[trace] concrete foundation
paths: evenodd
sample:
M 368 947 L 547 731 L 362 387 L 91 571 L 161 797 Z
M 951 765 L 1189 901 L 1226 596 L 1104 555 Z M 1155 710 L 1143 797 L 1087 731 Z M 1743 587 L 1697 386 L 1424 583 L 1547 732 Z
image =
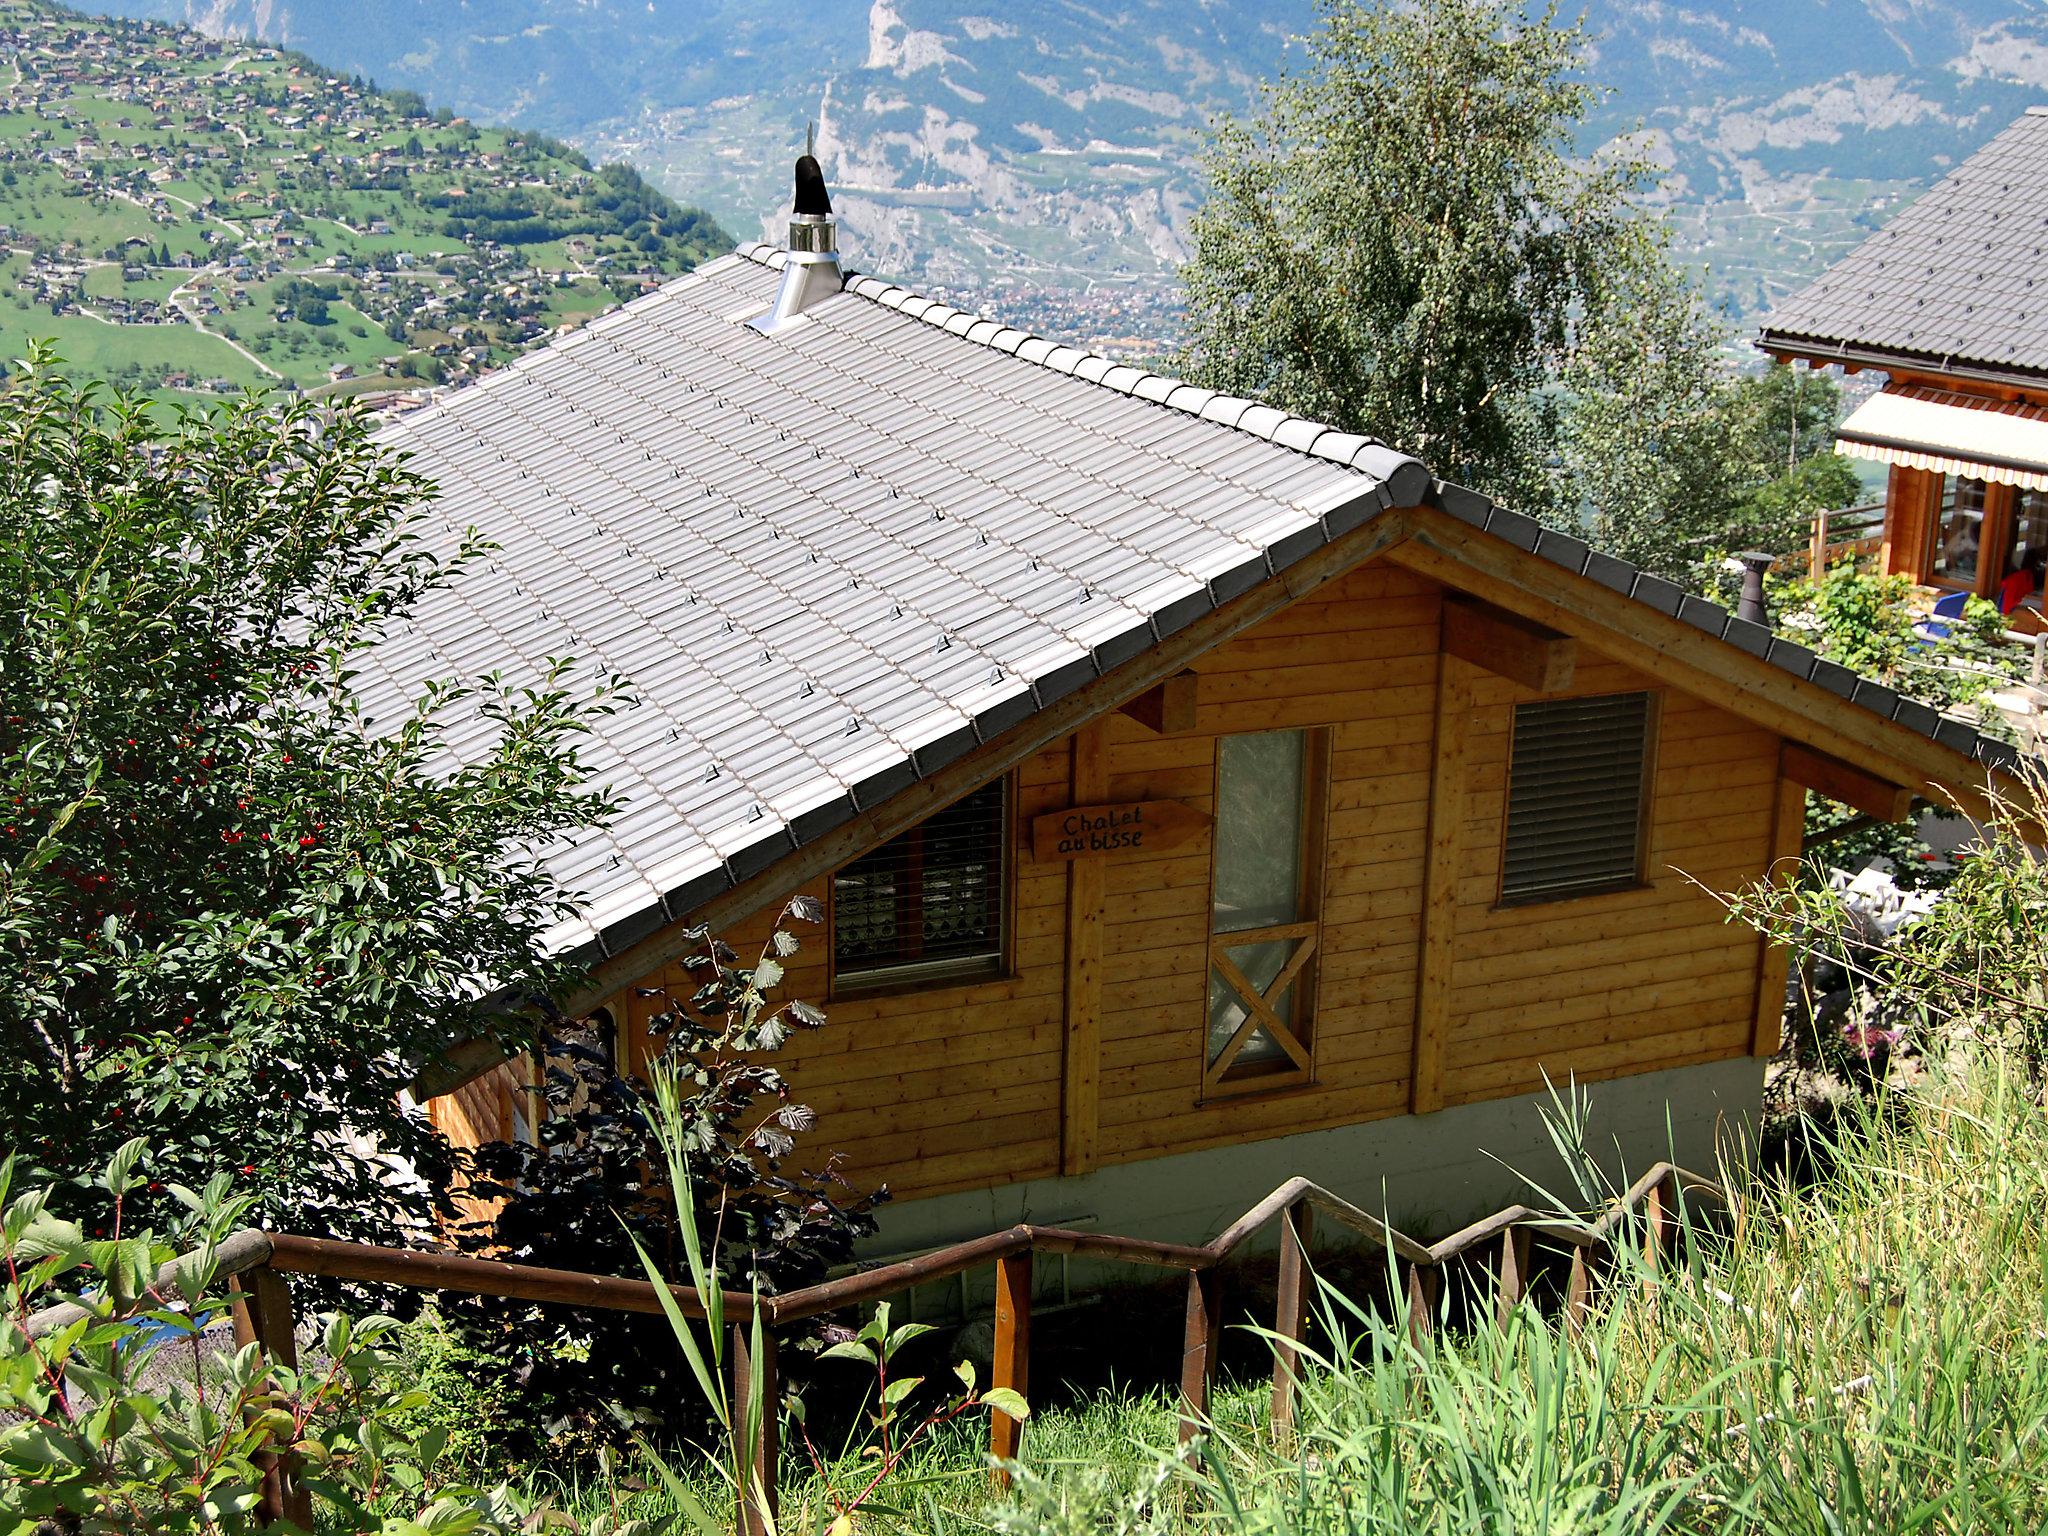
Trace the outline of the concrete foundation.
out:
M 1577 1205 L 1576 1187 L 1543 1122 L 1550 1095 L 1536 1094 L 1452 1108 L 1424 1117 L 1402 1116 L 1102 1168 L 1084 1177 L 1044 1179 L 887 1205 L 879 1213 L 881 1232 L 864 1246 L 864 1257 L 881 1258 L 923 1251 L 1029 1221 L 1181 1243 L 1204 1243 L 1289 1177 L 1302 1174 L 1422 1241 L 1432 1241 L 1482 1216 L 1514 1203 Z M 1619 1185 L 1663 1157 L 1712 1177 L 1722 1156 L 1741 1156 L 1757 1138 L 1764 1062 L 1748 1057 L 1600 1082 L 1582 1090 L 1591 1100 L 1586 1147 Z M 1532 1182 L 1555 1197 L 1554 1203 L 1532 1190 Z M 1321 1230 L 1338 1241 L 1334 1222 Z

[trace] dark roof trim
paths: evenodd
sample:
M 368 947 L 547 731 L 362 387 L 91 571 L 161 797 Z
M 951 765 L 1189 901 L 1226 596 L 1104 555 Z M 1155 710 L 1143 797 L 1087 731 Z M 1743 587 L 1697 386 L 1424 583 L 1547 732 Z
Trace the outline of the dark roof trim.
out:
M 2048 761 L 2028 757 L 2017 748 L 1814 653 L 1806 647 L 1784 641 L 1765 626 L 1735 616 L 1709 600 L 1685 593 L 1670 583 L 1614 557 L 1588 552 L 1582 542 L 1545 531 L 1532 552 L 1576 575 L 1588 576 L 1662 614 L 1672 616 L 1801 680 L 1816 684 L 1868 713 L 1903 726 L 1986 767 L 2009 773 L 2025 761 L 2048 773 Z M 1476 528 L 1529 549 L 1520 536 L 1529 520 L 1495 506 L 1489 499 L 1458 486 L 1436 482 L 1425 502 Z

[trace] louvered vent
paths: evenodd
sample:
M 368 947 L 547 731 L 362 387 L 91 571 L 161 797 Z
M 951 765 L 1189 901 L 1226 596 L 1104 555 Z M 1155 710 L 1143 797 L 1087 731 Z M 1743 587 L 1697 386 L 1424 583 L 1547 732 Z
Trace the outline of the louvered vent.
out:
M 1552 900 L 1630 885 L 1640 878 L 1652 701 L 1646 692 L 1517 705 L 1515 709 L 1501 898 L 1506 903 Z
M 891 983 L 1000 970 L 1003 955 L 1006 829 L 1005 781 L 998 779 L 840 870 L 833 878 L 832 915 L 835 973 L 840 984 Z

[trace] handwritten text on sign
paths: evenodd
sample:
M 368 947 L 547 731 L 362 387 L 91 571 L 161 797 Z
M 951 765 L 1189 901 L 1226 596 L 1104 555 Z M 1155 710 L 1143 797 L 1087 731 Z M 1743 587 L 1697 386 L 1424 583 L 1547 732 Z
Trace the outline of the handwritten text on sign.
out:
M 1062 860 L 1095 855 L 1157 851 L 1183 843 L 1209 826 L 1211 817 L 1176 801 L 1154 801 L 1069 808 L 1037 816 L 1032 821 L 1033 854 L 1038 860 Z

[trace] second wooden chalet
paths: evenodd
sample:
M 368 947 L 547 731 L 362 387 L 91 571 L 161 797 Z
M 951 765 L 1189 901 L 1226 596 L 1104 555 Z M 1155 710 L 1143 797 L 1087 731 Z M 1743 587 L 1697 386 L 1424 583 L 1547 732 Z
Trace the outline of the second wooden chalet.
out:
M 1595 1091 L 1596 1134 L 1640 1165 L 1670 1151 L 1699 1166 L 1757 1116 L 1764 1061 L 1777 1047 L 1786 963 L 1712 900 L 1797 855 L 1809 790 L 1894 818 L 1918 795 L 1976 797 L 2012 751 L 1677 588 L 1447 483 L 1389 446 L 1032 336 L 838 267 L 821 193 L 794 221 L 790 249 L 752 246 L 665 286 L 387 432 L 438 485 L 447 529 L 475 523 L 502 547 L 377 653 L 372 708 L 428 676 L 575 655 L 632 679 L 641 703 L 609 720 L 590 760 L 630 802 L 620 821 L 552 857 L 588 914 L 555 939 L 588 955 L 598 981 L 575 1005 L 608 1021 L 629 1061 L 646 1050 L 647 984 L 684 989 L 685 925 L 707 921 L 745 952 L 792 893 L 814 894 L 828 919 L 788 968 L 788 992 L 825 1006 L 829 1026 L 793 1039 L 780 1063 L 821 1120 L 804 1147 L 894 1191 L 880 1244 L 902 1250 L 1034 1218 L 1162 1237 L 1199 1238 L 1296 1172 L 1427 1231 L 1523 1194 L 1511 1167 L 1555 1173 L 1538 1113 L 1545 1079 L 1623 1079 Z M 500 1134 L 488 1077 L 445 1102 L 444 1123 Z
M 1756 343 L 1779 360 L 1883 371 L 1886 385 L 1846 419 L 1838 432 L 1838 451 L 1888 465 L 1881 568 L 1942 592 L 1996 600 L 2016 628 L 2041 629 L 2043 573 L 2048 571 L 2048 108 L 2036 107 L 2021 117 L 1769 318 Z

